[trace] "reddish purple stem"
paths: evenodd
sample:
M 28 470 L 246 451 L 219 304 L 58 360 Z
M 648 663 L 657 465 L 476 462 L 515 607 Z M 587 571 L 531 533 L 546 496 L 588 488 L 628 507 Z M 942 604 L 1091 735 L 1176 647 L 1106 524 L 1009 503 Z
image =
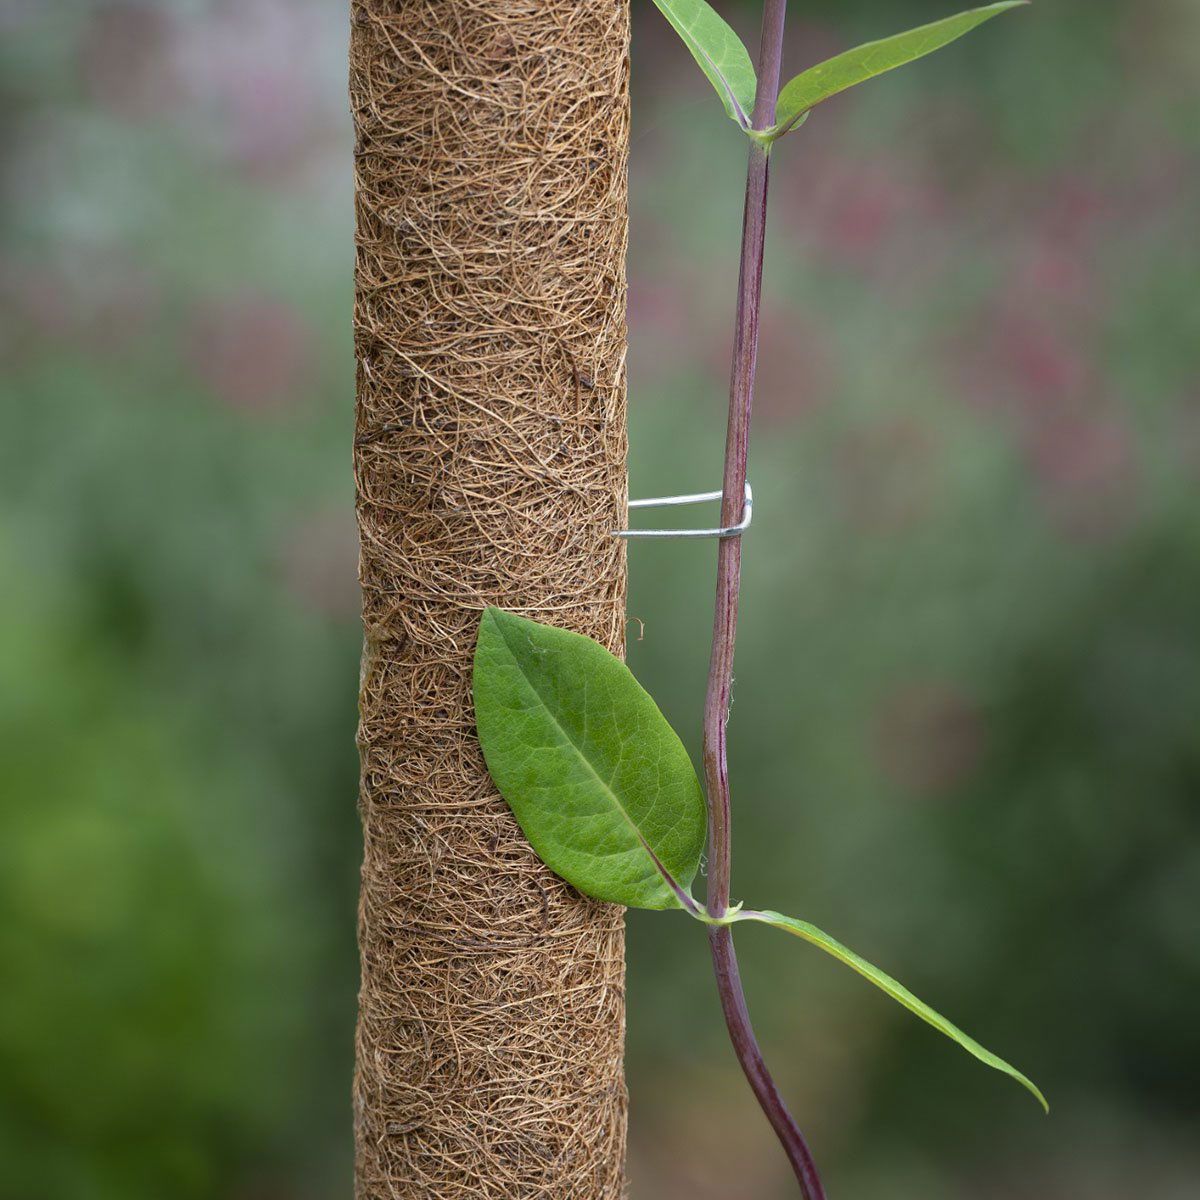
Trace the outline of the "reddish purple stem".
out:
M 739 595 L 742 542 L 736 535 L 719 542 L 713 638 L 704 716 L 703 756 L 709 816 L 709 859 L 706 907 L 710 917 L 721 918 L 729 907 L 731 847 L 726 728 L 729 714 Z M 721 525 L 734 525 L 742 520 L 756 363 L 768 192 L 768 149 L 752 141 L 748 166 L 723 484 Z M 751 1087 L 791 1162 L 805 1200 L 824 1200 L 824 1192 L 805 1139 L 787 1109 L 761 1055 L 748 1014 L 730 927 L 722 924 L 708 929 L 719 996 L 734 1050 Z M 765 0 L 753 128 L 762 131 L 773 125 L 779 83 L 786 0 Z

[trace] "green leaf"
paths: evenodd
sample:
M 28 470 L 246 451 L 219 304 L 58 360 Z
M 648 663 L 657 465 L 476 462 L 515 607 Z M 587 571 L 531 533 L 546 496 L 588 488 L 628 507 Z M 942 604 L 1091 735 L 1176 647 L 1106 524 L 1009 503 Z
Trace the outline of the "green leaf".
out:
M 746 130 L 750 129 L 757 85 L 756 73 L 747 49 L 733 29 L 703 0 L 654 0 L 656 5 L 679 35 L 719 95 L 730 118 Z
M 851 87 L 924 56 L 952 42 L 980 24 L 1007 10 L 1025 5 L 1029 0 L 1005 0 L 931 23 L 891 37 L 863 44 L 802 72 L 786 84 L 779 95 L 773 132 L 777 136 L 789 131 L 803 114 L 826 99 Z
M 847 965 L 919 1017 L 956 1042 L 983 1063 L 1010 1076 L 1031 1092 L 1048 1113 L 1049 1107 L 1041 1091 L 1025 1075 L 985 1048 L 923 1002 L 897 981 L 816 927 L 806 922 L 771 911 L 741 910 L 730 919 L 760 921 L 784 930 L 815 945 Z
M 473 687 L 477 728 L 490 775 L 537 853 L 550 868 L 584 893 L 599 899 L 647 909 L 691 907 L 688 890 L 697 872 L 705 838 L 705 803 L 688 753 L 656 705 L 620 660 L 589 638 L 488 607 L 481 620 L 474 663 Z

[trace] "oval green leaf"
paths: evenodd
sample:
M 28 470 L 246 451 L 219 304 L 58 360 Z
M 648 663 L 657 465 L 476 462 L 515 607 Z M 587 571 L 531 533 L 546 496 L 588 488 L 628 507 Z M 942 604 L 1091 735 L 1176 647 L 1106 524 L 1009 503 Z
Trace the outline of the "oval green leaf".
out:
M 750 128 L 757 86 L 756 73 L 747 49 L 736 33 L 705 0 L 654 0 L 656 5 L 679 35 L 720 97 L 729 117 L 745 130 Z
M 706 827 L 704 796 L 686 750 L 656 705 L 621 661 L 589 638 L 488 607 L 481 620 L 474 663 L 473 687 L 477 729 L 490 775 L 541 860 L 577 889 L 598 899 L 646 909 L 684 908 L 703 851 Z
M 1013 1078 L 1033 1094 L 1045 1111 L 1049 1111 L 1048 1103 L 1039 1088 L 1021 1072 L 974 1040 L 918 998 L 900 983 L 827 934 L 809 923 L 768 910 L 741 910 L 732 919 L 759 921 L 781 929 L 818 947 L 850 967 L 917 1016 L 954 1041 L 983 1063 Z
M 819 103 L 851 87 L 920 58 L 950 43 L 984 22 L 1007 10 L 1027 4 L 1029 0 L 1006 0 L 955 15 L 888 38 L 866 43 L 806 70 L 789 81 L 780 92 L 776 112 L 776 124 L 772 132 L 776 137 L 791 130 L 802 115 Z

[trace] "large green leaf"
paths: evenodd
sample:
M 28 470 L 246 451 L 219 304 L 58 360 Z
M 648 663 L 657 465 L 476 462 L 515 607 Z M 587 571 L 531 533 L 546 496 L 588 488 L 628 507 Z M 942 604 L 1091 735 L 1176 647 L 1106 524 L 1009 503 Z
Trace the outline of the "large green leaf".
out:
M 924 56 L 948 44 L 982 23 L 1007 10 L 1027 4 L 1029 0 L 1006 0 L 940 20 L 888 38 L 863 44 L 802 72 L 785 85 L 778 98 L 774 133 L 783 133 L 794 127 L 802 115 L 819 103 L 851 87 Z
M 653 0 L 679 35 L 719 95 L 729 116 L 744 129 L 750 128 L 757 86 L 756 73 L 748 51 L 736 33 L 705 0 Z
M 847 965 L 919 1017 L 956 1042 L 983 1063 L 1010 1076 L 1030 1091 L 1048 1113 L 1048 1105 L 1041 1091 L 1025 1075 L 981 1045 L 923 1002 L 897 981 L 824 932 L 809 923 L 768 910 L 759 911 L 743 910 L 733 915 L 732 919 L 760 921 L 784 930 L 815 945 Z
M 474 663 L 473 690 L 478 731 L 489 772 L 535 850 L 548 866 L 578 889 L 599 899 L 647 909 L 680 908 L 697 871 L 705 837 L 705 806 L 701 789 L 687 752 L 656 705 L 621 661 L 590 639 L 488 607 L 481 620 Z

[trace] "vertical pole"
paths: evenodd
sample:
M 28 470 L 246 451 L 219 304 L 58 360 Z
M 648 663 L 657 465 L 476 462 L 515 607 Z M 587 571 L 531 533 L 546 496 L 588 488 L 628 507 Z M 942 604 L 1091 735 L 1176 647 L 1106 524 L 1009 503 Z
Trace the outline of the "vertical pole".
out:
M 356 477 L 365 637 L 360 700 L 361 808 L 364 837 L 359 933 L 362 967 L 355 1082 L 357 1200 L 617 1200 L 623 1192 L 626 1097 L 623 1079 L 624 983 L 622 911 L 578 896 L 538 861 L 488 779 L 474 730 L 470 693 L 471 661 L 480 611 L 490 603 L 591 635 L 619 653 L 624 641 L 624 550 L 608 532 L 625 524 L 625 258 L 627 234 L 628 0 L 352 0 L 351 94 L 356 136 Z

